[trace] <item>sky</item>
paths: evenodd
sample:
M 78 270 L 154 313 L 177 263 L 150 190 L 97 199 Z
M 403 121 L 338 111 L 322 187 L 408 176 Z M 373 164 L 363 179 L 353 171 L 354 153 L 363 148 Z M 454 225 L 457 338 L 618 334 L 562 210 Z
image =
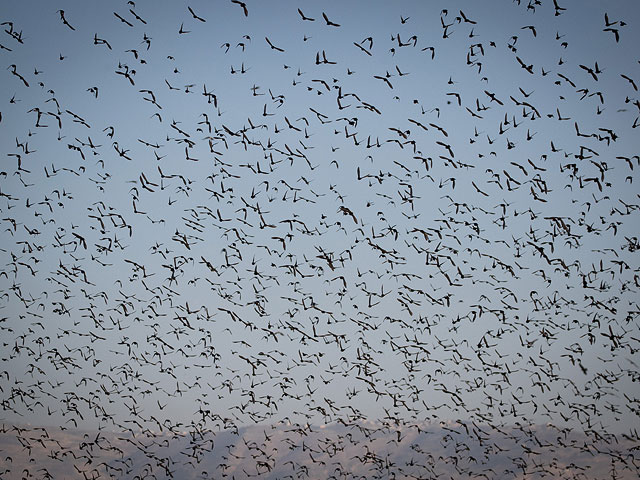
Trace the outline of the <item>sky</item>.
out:
M 4 260 L 0 280 L 1 422 L 91 430 L 221 430 L 282 422 L 320 424 L 397 421 L 407 425 L 459 420 L 494 425 L 541 424 L 637 438 L 638 418 L 638 194 L 639 58 L 637 54 L 639 9 L 631 2 L 469 2 L 245 2 L 195 0 L 188 2 L 14 2 L 3 6 L 0 31 L 1 83 L 0 254 Z

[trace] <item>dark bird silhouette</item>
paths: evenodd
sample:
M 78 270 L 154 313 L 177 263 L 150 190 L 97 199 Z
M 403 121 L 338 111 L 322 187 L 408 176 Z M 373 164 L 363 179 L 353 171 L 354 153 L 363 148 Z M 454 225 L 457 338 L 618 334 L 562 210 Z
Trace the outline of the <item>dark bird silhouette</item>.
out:
M 528 73 L 533 74 L 533 65 L 527 65 L 520 57 L 516 56 L 516 59 L 523 69 L 525 69 Z
M 196 15 L 192 8 L 189 5 L 187 8 L 189 12 L 190 12 L 193 18 L 201 22 L 205 22 L 207 21 L 203 18 Z M 246 8 L 245 6 L 244 8 Z
M 638 88 L 634 80 L 628 76 L 624 74 L 620 74 L 621 77 L 629 82 L 635 91 L 638 91 Z
M 75 28 L 71 25 L 68 22 L 65 17 L 65 13 L 64 10 L 58 10 L 57 14 L 58 13 L 59 13 L 61 21 L 64 22 L 62 23 L 71 29 L 71 30 L 75 31 Z
M 97 37 L 97 34 L 94 34 L 94 45 L 105 45 L 110 50 L 112 50 L 112 48 L 108 41 Z
M 26 87 L 29 87 L 29 83 L 27 81 L 21 74 L 17 72 L 17 66 L 14 64 L 10 65 L 7 69 L 11 69 L 11 73 L 15 76 L 19 78 Z
M 314 18 L 306 17 L 300 9 L 298 8 L 297 10 L 303 21 L 315 21 L 315 19 Z
M 327 26 L 340 27 L 340 25 L 329 20 L 329 19 L 325 13 L 324 12 L 322 13 L 323 19 L 324 19 Z
M 274 45 L 272 43 L 267 36 L 266 38 L 265 36 L 265 40 L 272 50 L 275 50 L 279 52 L 285 52 L 285 50 Z
M 231 2 L 240 6 L 243 10 L 245 17 L 248 17 L 249 12 L 248 11 L 247 4 L 239 0 L 231 0 Z
M 123 23 L 130 27 L 133 27 L 133 24 L 121 16 L 116 12 L 113 12 L 114 16 L 118 19 Z
M 134 10 L 130 9 L 129 10 L 129 11 L 136 19 L 137 20 L 141 22 L 141 23 L 146 25 L 147 23 L 144 19 L 139 16 Z

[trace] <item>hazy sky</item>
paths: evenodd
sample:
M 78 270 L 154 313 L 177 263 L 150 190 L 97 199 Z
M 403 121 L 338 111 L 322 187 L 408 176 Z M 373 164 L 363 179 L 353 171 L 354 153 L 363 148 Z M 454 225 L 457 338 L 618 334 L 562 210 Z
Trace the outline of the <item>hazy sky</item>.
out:
M 398 418 L 410 423 L 459 418 L 498 424 L 550 423 L 600 431 L 628 432 L 638 426 L 638 188 L 638 152 L 639 12 L 634 2 L 551 2 L 247 2 L 248 16 L 237 2 L 195 0 L 184 2 L 10 2 L 3 5 L 0 143 L 3 153 L 0 182 L 1 254 L 0 298 L 2 422 L 120 429 L 172 425 L 214 428 L 259 423 Z

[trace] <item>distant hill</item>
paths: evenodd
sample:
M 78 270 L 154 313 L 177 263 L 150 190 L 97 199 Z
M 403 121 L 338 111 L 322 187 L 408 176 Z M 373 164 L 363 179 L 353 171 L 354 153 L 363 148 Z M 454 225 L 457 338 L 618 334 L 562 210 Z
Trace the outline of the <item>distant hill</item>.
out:
M 71 479 L 122 478 L 150 479 L 261 478 L 265 479 L 332 478 L 339 479 L 364 478 L 396 479 L 463 478 L 507 479 L 556 478 L 595 479 L 635 479 L 639 477 L 638 440 L 625 437 L 602 438 L 548 426 L 522 426 L 502 427 L 452 422 L 408 426 L 367 422 L 339 424 L 317 426 L 283 423 L 267 426 L 252 426 L 235 431 L 153 432 L 126 433 L 73 431 L 35 427 L 5 427 L 0 435 L 0 478 Z

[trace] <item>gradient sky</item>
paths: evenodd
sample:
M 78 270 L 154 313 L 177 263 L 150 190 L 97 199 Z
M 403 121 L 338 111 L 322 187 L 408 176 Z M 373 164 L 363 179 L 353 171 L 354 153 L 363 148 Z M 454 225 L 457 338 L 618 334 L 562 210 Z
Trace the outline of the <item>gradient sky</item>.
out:
M 388 415 L 410 423 L 459 418 L 498 424 L 550 423 L 600 431 L 627 432 L 638 427 L 638 191 L 637 187 L 639 103 L 638 9 L 633 2 L 563 2 L 558 16 L 552 2 L 351 2 L 247 2 L 248 16 L 232 1 L 185 2 L 10 2 L 3 6 L 0 145 L 4 148 L 0 192 L 2 274 L 0 283 L 2 422 L 117 430 L 167 424 L 215 428 L 281 421 L 327 423 L 343 419 L 379 420 Z

